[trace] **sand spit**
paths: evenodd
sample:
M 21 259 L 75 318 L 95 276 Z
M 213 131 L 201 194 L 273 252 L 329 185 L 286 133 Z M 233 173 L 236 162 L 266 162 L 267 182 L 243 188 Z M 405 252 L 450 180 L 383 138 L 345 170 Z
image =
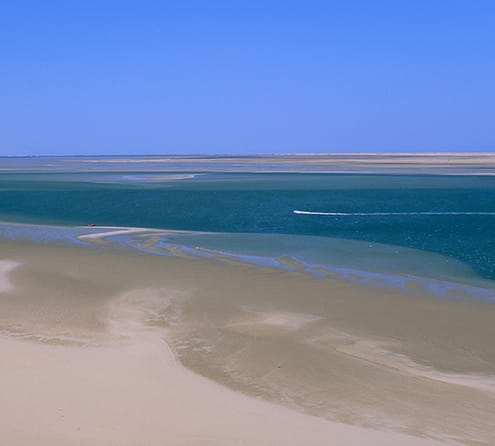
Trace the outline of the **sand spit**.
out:
M 96 239 L 103 239 L 107 237 L 136 234 L 142 233 L 163 232 L 163 231 L 146 228 L 129 227 L 107 226 L 94 226 L 95 231 L 99 231 L 97 232 L 80 235 L 77 237 L 81 240 Z

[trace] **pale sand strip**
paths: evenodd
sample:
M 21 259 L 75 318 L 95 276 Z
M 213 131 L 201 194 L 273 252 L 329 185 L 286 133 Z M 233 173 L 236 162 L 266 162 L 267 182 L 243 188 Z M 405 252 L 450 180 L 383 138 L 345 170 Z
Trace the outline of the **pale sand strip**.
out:
M 434 446 L 442 443 L 391 432 L 383 432 L 337 423 L 306 415 L 232 391 L 193 373 L 178 364 L 167 345 L 156 332 L 144 331 L 133 335 L 132 340 L 124 345 L 100 348 L 84 348 L 44 345 L 9 339 L 0 339 L 0 391 L 2 402 L 0 406 L 0 437 L 3 445 L 16 446 L 127 445 L 229 446 L 249 445 L 258 446 L 269 445 L 398 446 Z
M 82 240 L 87 239 L 99 239 L 113 236 L 135 234 L 140 233 L 163 232 L 163 231 L 146 228 L 129 227 L 107 226 L 95 226 L 94 229 L 97 230 L 104 230 L 104 232 L 98 232 L 81 235 L 77 237 Z
M 4 260 L 0 260 L 0 293 L 8 292 L 12 289 L 12 285 L 9 279 L 8 274 L 18 266 L 21 264 L 14 261 Z
M 429 153 L 325 153 L 275 154 L 269 155 L 235 156 L 214 157 L 202 156 L 189 157 L 180 155 L 165 157 L 159 155 L 142 157 L 121 157 L 90 159 L 84 159 L 85 163 L 99 164 L 118 163 L 138 164 L 143 163 L 202 163 L 235 163 L 239 165 L 248 164 L 255 162 L 259 163 L 280 164 L 297 162 L 303 164 L 319 163 L 346 164 L 394 164 L 417 165 L 471 165 L 475 164 L 484 165 L 493 165 L 495 161 L 495 153 L 491 152 L 433 152 Z M 79 163 L 82 161 L 68 159 L 62 161 L 66 163 Z
M 102 239 L 114 236 L 136 234 L 149 234 L 153 233 L 164 234 L 176 234 L 191 233 L 194 231 L 188 231 L 168 229 L 143 228 L 139 227 L 111 226 L 94 226 L 93 229 L 97 232 L 78 235 L 77 238 L 81 240 L 91 240 Z M 88 227 L 76 227 L 79 229 L 88 229 Z
M 490 393 L 495 393 L 495 380 L 494 376 L 474 374 L 450 373 L 441 372 L 433 368 L 418 364 L 413 361 L 405 355 L 394 353 L 388 349 L 385 342 L 382 346 L 378 343 L 368 340 L 358 340 L 347 345 L 337 347 L 337 351 L 377 364 L 401 371 L 401 372 L 419 377 L 424 377 L 436 381 L 468 387 Z

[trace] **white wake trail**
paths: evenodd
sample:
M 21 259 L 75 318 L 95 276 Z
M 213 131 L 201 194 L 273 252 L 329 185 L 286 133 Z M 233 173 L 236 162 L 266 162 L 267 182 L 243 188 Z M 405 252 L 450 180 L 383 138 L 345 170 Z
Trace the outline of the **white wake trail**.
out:
M 318 212 L 299 210 L 294 210 L 293 213 L 300 215 L 310 215 L 333 216 L 410 216 L 427 215 L 431 216 L 454 215 L 476 215 L 495 216 L 495 212 L 467 211 L 454 211 L 436 212 L 432 211 L 418 212 L 352 212 Z

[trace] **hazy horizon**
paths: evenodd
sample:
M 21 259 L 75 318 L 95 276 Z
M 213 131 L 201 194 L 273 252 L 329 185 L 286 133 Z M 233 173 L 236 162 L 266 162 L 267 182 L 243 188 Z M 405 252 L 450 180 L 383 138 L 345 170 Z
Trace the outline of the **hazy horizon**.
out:
M 167 152 L 159 153 L 122 153 L 118 152 L 112 153 L 88 153 L 84 154 L 80 153 L 54 154 L 49 154 L 4 155 L 0 154 L 0 157 L 4 157 L 13 158 L 17 157 L 21 158 L 30 157 L 158 157 L 162 156 L 175 157 L 257 157 L 284 156 L 332 156 L 355 155 L 389 155 L 393 156 L 408 155 L 449 155 L 464 154 L 473 156 L 480 155 L 495 154 L 495 150 L 479 150 L 475 151 L 465 150 L 461 150 L 453 151 L 449 150 L 439 151 L 426 151 L 406 151 L 402 152 L 386 151 L 353 151 L 303 152 L 239 152 L 205 153 L 198 152 L 196 153 L 165 153 Z

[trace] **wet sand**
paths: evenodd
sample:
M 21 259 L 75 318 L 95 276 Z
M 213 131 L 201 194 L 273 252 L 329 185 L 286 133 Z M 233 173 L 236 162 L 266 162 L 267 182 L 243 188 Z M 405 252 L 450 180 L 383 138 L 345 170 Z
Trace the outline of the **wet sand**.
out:
M 276 444 L 415 445 L 457 442 L 468 445 L 494 445 L 495 439 L 492 428 L 495 417 L 495 353 L 492 342 L 495 333 L 493 304 L 473 301 L 454 301 L 361 286 L 329 278 L 319 280 L 306 274 L 203 259 L 171 258 L 135 253 L 122 249 L 97 249 L 0 242 L 0 260 L 16 267 L 2 269 L 0 297 L 0 382 L 2 398 L 0 434 L 10 445 L 41 444 L 130 444 L 227 445 Z

